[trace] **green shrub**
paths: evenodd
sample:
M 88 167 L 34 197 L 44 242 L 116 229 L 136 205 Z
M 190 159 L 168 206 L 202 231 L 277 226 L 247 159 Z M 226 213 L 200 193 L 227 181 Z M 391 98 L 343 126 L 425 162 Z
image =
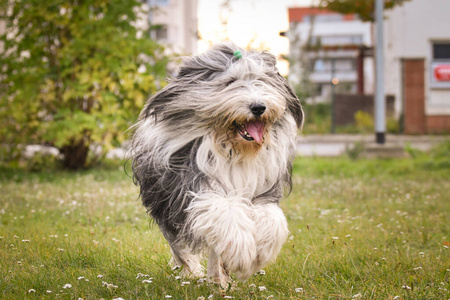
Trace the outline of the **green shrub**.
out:
M 366 112 L 359 110 L 354 115 L 355 124 L 357 132 L 364 133 L 373 132 L 374 130 L 374 121 L 372 115 Z

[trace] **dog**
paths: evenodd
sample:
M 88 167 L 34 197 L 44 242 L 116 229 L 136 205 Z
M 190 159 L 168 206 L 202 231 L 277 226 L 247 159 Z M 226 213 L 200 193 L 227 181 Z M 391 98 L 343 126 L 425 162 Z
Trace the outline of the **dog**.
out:
M 135 125 L 131 145 L 133 179 L 140 188 L 142 202 L 170 245 L 173 265 L 181 267 L 182 276 L 203 277 L 205 270 L 201 263 L 202 257 L 207 256 L 207 279 L 223 286 L 230 282 L 232 273 L 239 280 L 244 281 L 276 258 L 289 233 L 286 219 L 279 205 L 284 193 L 292 187 L 291 174 L 297 134 L 303 123 L 303 112 L 300 102 L 286 80 L 278 73 L 275 57 L 267 52 L 251 50 L 245 51 L 232 43 L 222 43 L 200 55 L 184 58 L 177 75 L 173 76 L 167 85 L 147 101 Z

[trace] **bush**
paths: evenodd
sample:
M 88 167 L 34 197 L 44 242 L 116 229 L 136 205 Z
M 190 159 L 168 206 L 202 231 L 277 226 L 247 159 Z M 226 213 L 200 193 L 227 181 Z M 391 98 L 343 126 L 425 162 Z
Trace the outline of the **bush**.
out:
M 101 157 L 110 147 L 126 140 L 125 132 L 135 121 L 147 98 L 165 83 L 167 59 L 163 47 L 149 38 L 149 33 L 134 26 L 141 14 L 145 15 L 141 1 L 135 0 L 125 1 L 115 0 L 93 1 L 42 1 L 26 0 L 18 1 L 0 0 L 1 21 L 6 24 L 6 29 L 0 35 L 0 64 L 2 72 L 0 78 L 0 134 L 3 143 L 11 147 L 6 154 L 10 158 L 23 151 L 13 151 L 12 147 L 19 147 L 30 144 L 49 145 L 58 148 L 63 155 L 63 166 L 69 170 L 90 167 L 96 160 L 91 150 L 94 146 L 102 149 Z
M 305 115 L 305 121 L 303 131 L 307 134 L 321 134 L 330 133 L 331 127 L 331 105 L 328 103 L 320 103 L 316 104 L 303 104 L 303 107 Z

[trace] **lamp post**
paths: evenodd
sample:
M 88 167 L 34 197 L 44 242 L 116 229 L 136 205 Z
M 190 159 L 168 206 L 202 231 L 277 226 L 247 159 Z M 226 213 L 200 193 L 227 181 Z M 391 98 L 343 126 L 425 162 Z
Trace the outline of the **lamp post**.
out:
M 385 107 L 384 84 L 384 60 L 383 37 L 383 20 L 384 0 L 376 0 L 375 7 L 376 33 L 376 45 L 375 50 L 376 70 L 376 82 L 375 105 L 375 124 L 376 144 L 384 144 L 385 142 L 386 121 L 385 120 Z
M 335 87 L 339 84 L 339 80 L 335 75 L 336 71 L 335 64 L 335 60 L 333 57 L 331 60 L 331 133 L 334 134 L 336 130 L 335 117 Z

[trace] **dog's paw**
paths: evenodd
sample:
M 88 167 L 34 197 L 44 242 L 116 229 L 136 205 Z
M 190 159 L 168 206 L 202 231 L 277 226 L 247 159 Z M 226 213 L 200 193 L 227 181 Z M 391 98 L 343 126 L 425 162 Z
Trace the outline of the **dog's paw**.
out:
M 255 261 L 257 257 L 257 250 L 253 234 L 249 232 L 241 231 L 240 233 L 229 239 L 225 247 L 222 246 L 222 251 L 218 252 L 219 253 L 223 263 L 231 272 L 235 274 L 239 280 L 245 280 L 253 274 L 253 266 Z
M 198 266 L 192 270 L 187 267 L 184 266 L 181 271 L 180 274 L 183 278 L 187 278 L 192 279 L 205 277 L 205 271 L 203 267 L 199 265 L 200 266 Z
M 231 278 L 227 275 L 225 275 L 221 274 L 220 276 L 210 277 L 208 279 L 209 282 L 219 285 L 222 289 L 227 289 L 230 287 L 231 283 Z

